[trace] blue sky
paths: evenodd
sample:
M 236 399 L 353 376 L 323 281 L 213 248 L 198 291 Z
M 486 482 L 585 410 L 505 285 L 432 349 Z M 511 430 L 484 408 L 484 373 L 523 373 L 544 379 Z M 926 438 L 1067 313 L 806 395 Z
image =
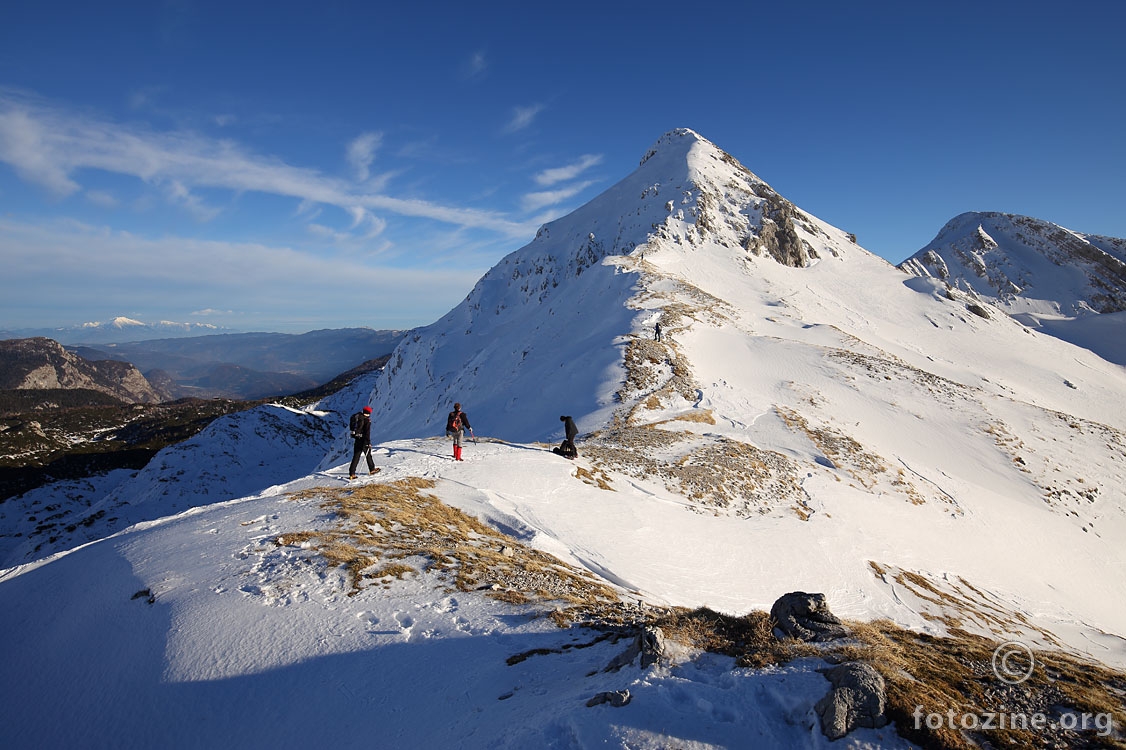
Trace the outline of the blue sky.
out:
M 720 146 L 806 211 L 857 235 L 862 246 L 896 263 L 923 246 L 955 215 L 973 209 L 1033 215 L 1084 232 L 1126 237 L 1126 46 L 1121 43 L 1126 4 L 1101 2 L 609 3 L 164 2 L 42 2 L 0 3 L 0 328 L 67 325 L 124 315 L 146 321 L 206 322 L 241 330 L 301 331 L 358 325 L 399 329 L 430 323 L 464 298 L 478 277 L 502 257 L 530 241 L 540 224 L 569 212 L 631 172 L 652 142 L 669 129 L 688 126 Z

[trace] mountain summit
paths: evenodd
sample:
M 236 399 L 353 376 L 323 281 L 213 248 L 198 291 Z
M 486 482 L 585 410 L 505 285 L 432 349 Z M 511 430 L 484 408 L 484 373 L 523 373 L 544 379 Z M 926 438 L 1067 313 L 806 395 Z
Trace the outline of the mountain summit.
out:
M 382 437 L 429 434 L 444 421 L 448 405 L 459 397 L 502 421 L 513 439 L 534 439 L 561 404 L 551 397 L 557 382 L 566 380 L 571 409 L 607 417 L 620 375 L 621 347 L 613 343 L 648 304 L 638 302 L 638 273 L 653 279 L 671 264 L 698 265 L 710 256 L 721 256 L 740 273 L 760 259 L 785 267 L 804 268 L 823 258 L 841 258 L 856 248 L 850 236 L 801 211 L 727 153 L 689 129 L 678 129 L 659 137 L 633 173 L 570 214 L 543 226 L 530 244 L 506 257 L 484 275 L 462 303 L 433 325 L 418 331 L 395 355 L 372 397 L 378 402 L 376 432 Z M 517 380 L 537 383 L 544 397 L 532 402 L 515 395 L 509 386 Z

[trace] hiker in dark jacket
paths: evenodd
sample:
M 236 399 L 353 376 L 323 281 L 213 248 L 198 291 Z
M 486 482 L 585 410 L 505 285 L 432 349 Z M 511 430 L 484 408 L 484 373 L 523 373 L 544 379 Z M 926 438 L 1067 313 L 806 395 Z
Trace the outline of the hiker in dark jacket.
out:
M 453 438 L 453 451 L 454 459 L 458 461 L 463 460 L 461 456 L 462 450 L 462 439 L 465 429 L 473 430 L 465 412 L 462 412 L 460 403 L 454 403 L 454 410 L 450 412 L 447 419 L 446 432 L 447 436 Z
M 353 454 L 349 470 L 349 478 L 354 480 L 361 456 L 365 456 L 370 474 L 376 474 L 376 469 L 371 450 L 371 440 L 370 436 L 371 426 L 370 416 L 373 409 L 369 406 L 365 406 L 362 411 L 352 418 L 357 422 L 356 427 L 353 431 L 354 447 Z
M 560 421 L 564 422 L 565 438 L 572 443 L 579 433 L 576 425 L 571 416 L 560 416 Z
M 578 430 L 571 416 L 560 416 L 560 420 L 564 422 L 565 438 L 559 447 L 552 449 L 554 453 L 572 459 L 577 457 L 577 450 L 574 444 L 574 440 L 578 434 Z

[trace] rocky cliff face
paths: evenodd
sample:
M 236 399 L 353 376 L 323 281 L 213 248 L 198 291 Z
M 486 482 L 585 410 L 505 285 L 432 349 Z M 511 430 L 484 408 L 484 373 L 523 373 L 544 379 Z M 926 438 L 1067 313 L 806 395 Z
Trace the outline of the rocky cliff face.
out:
M 45 338 L 15 339 L 0 342 L 0 390 L 49 390 L 58 389 L 71 390 L 82 389 L 96 391 L 130 403 L 155 403 L 162 399 L 141 373 L 129 363 L 108 360 L 92 362 L 70 353 L 55 341 Z

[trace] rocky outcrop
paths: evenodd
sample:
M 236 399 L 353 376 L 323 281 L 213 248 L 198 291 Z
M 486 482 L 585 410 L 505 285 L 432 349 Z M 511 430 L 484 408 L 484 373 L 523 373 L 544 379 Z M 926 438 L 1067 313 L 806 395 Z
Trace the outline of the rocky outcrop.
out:
M 637 636 L 626 650 L 613 659 L 603 671 L 610 672 L 616 672 L 640 657 L 640 665 L 643 669 L 661 661 L 665 655 L 665 640 L 663 634 L 659 628 L 652 626 L 645 626 L 639 631 Z
M 54 340 L 46 338 L 0 340 L 0 390 L 90 390 L 109 395 L 127 403 L 155 403 L 161 400 L 160 396 L 140 372 L 131 364 L 114 360 L 88 361 L 69 352 Z
M 771 191 L 767 191 L 767 198 L 761 228 L 757 239 L 749 240 L 754 246 L 747 249 L 765 253 L 782 265 L 799 268 L 807 266 L 818 256 L 808 243 L 800 238 L 795 223 L 797 216 L 796 208 L 790 203 Z
M 791 592 L 780 597 L 774 604 L 771 610 L 771 617 L 777 624 L 777 628 L 786 636 L 808 642 L 822 642 L 847 636 L 850 632 L 829 609 L 823 594 L 817 593 Z
M 886 704 L 886 686 L 883 677 L 870 665 L 859 662 L 849 662 L 823 672 L 833 686 L 832 690 L 816 704 L 815 709 L 819 717 L 823 734 L 831 740 L 840 739 L 857 727 L 876 728 L 884 726 L 889 722 L 884 713 Z

